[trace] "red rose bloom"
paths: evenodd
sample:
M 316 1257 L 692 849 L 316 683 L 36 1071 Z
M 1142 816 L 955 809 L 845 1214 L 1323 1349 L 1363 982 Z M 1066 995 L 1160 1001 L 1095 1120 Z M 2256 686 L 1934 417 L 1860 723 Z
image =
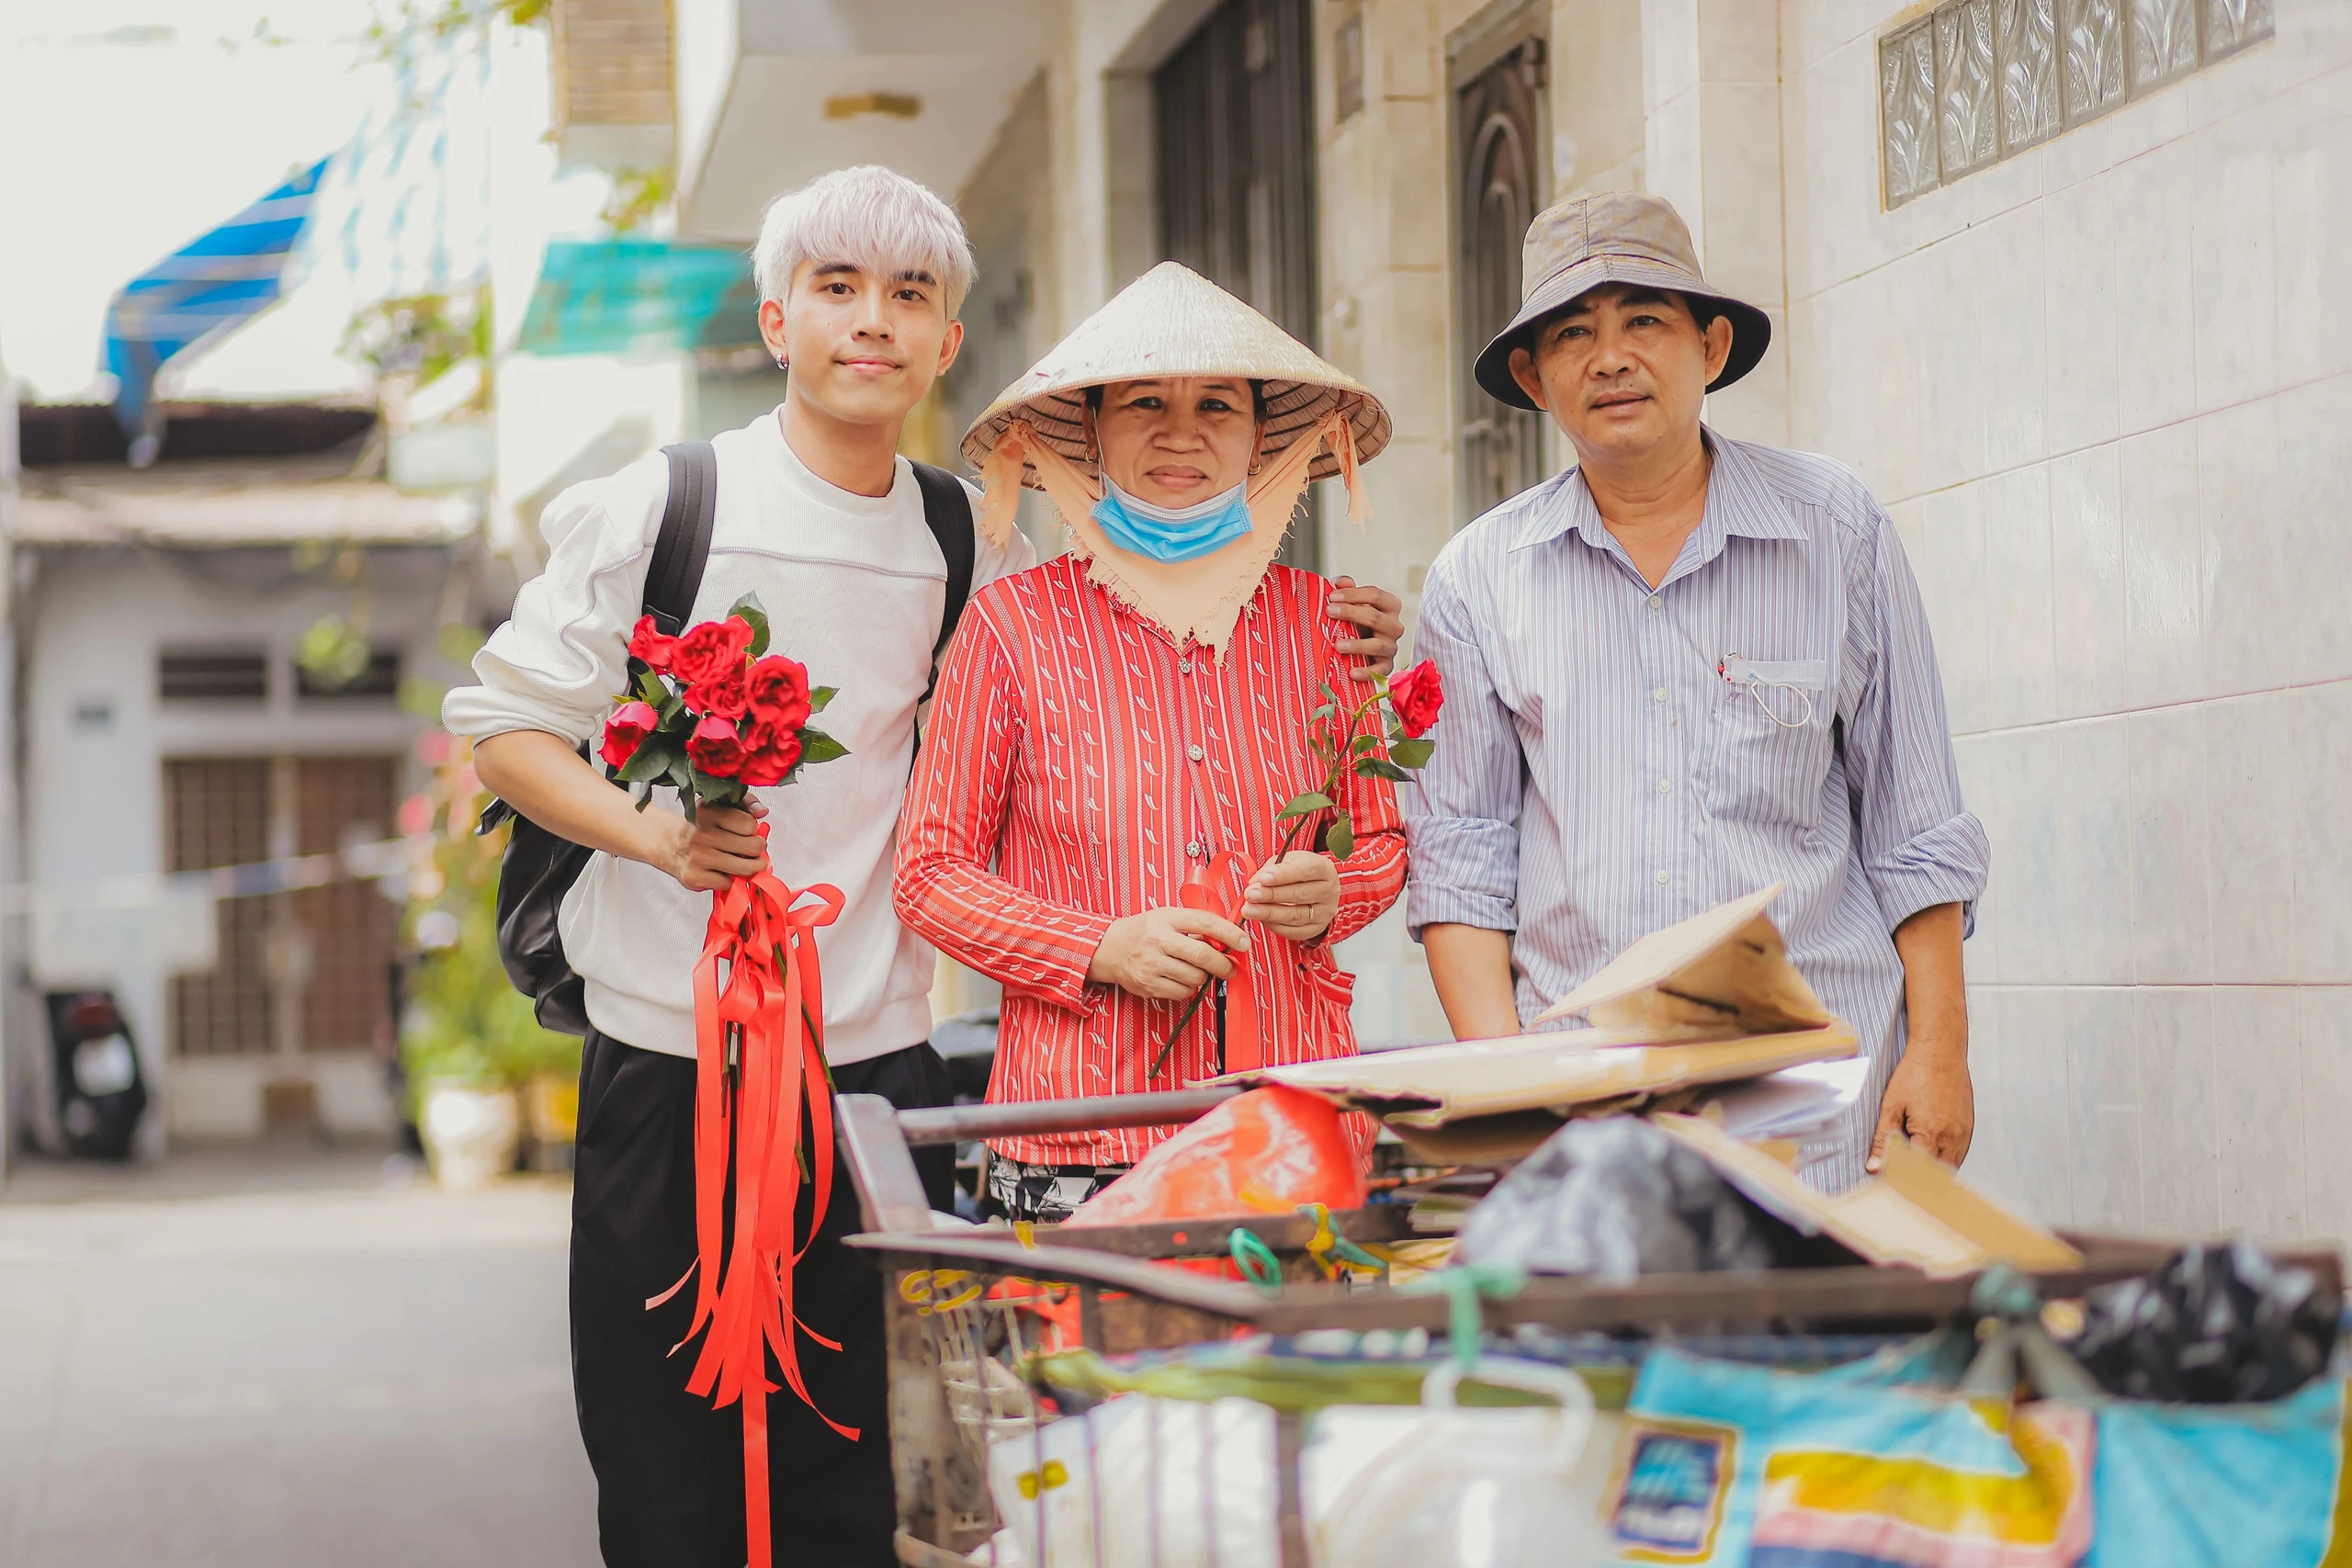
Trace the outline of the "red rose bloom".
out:
M 810 714 L 809 687 L 805 666 L 780 655 L 770 655 L 754 661 L 749 669 L 749 701 L 759 708 L 775 716 L 775 722 L 795 732 L 806 723 Z
M 616 769 L 624 767 L 639 749 L 645 737 L 659 728 L 659 714 L 649 705 L 641 701 L 623 704 L 610 716 L 605 728 L 600 755 L 608 766 Z
M 685 750 L 694 766 L 704 773 L 716 778 L 736 779 L 745 759 L 745 749 L 735 723 L 721 716 L 706 716 L 699 721 L 686 741 Z
M 744 728 L 745 758 L 739 776 L 745 784 L 763 787 L 783 784 L 801 759 L 802 745 L 796 727 L 783 723 L 781 710 L 755 706 Z
M 741 719 L 750 705 L 751 694 L 743 661 L 739 659 L 710 678 L 691 685 L 684 695 L 686 705 L 699 715 L 713 715 L 730 719 Z
M 702 685 L 722 677 L 731 669 L 740 673 L 754 634 L 750 625 L 739 617 L 729 616 L 722 620 L 697 624 L 677 639 L 669 653 L 668 672 L 689 685 Z
M 678 639 L 660 634 L 654 617 L 649 615 L 639 619 L 628 644 L 628 654 L 653 671 L 665 672 L 670 667 L 672 657 Z
M 1419 739 L 1437 721 L 1443 701 L 1439 671 L 1433 661 L 1425 660 L 1401 673 L 1392 677 L 1388 683 L 1390 705 L 1408 738 Z

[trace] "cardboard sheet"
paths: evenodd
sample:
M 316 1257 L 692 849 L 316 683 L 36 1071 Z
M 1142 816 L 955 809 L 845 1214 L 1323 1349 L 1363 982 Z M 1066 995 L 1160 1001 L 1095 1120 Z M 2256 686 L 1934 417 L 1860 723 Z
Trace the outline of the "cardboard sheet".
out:
M 1906 1264 L 1937 1278 L 1966 1275 L 1998 1262 L 2035 1270 L 2078 1267 L 2081 1255 L 2061 1239 L 1966 1186 L 1956 1173 L 1899 1137 L 1889 1138 L 1881 1176 L 1866 1179 L 1842 1195 L 1830 1198 L 1812 1189 L 1760 1145 L 1741 1142 L 1704 1117 L 1657 1113 L 1651 1121 L 1707 1160 L 1717 1172 L 1759 1206 L 1807 1234 L 1826 1234 L 1873 1264 Z
M 1850 1028 L 1826 1010 L 1787 957 L 1780 934 L 1763 911 L 1782 887 L 1778 884 L 1640 939 L 1543 1017 L 1550 1020 L 1584 1010 L 1595 1028 L 1438 1044 L 1230 1074 L 1216 1082 L 1284 1084 L 1379 1116 L 1404 1135 L 1452 1127 L 1453 1139 L 1417 1138 L 1417 1147 L 1476 1147 L 1500 1158 L 1533 1146 L 1566 1113 L 1613 1100 L 1632 1105 L 1681 1089 L 1755 1078 L 1789 1067 L 1853 1057 L 1859 1048 Z
M 1269 1067 L 1213 1081 L 1285 1084 L 1372 1113 L 1401 1127 L 1432 1128 L 1467 1118 L 1534 1111 L 1562 1111 L 1590 1103 L 1758 1077 L 1786 1067 L 1853 1056 L 1858 1047 L 1851 1031 L 1834 1020 L 1821 1028 L 1747 1037 L 1649 1044 L 1655 1035 L 1637 1031 L 1576 1031 L 1400 1049 L 1319 1062 Z
M 1781 934 L 1763 911 L 1786 886 L 1779 883 L 1644 937 L 1631 945 L 1582 985 L 1537 1017 L 1541 1023 L 1584 1013 L 1598 1030 L 1643 1032 L 1649 1040 L 1669 1032 L 1707 1036 L 1732 1036 L 1821 1027 L 1834 1021 L 1789 959 Z

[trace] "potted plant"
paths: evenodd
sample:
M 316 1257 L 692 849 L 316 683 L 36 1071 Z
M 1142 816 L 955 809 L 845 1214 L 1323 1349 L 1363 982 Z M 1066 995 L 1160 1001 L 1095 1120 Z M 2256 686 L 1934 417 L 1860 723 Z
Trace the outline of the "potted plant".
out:
M 513 989 L 500 961 L 495 941 L 496 895 L 504 833 L 476 836 L 471 828 L 484 801 L 467 743 L 435 734 L 425 739 L 436 771 L 428 790 L 403 805 L 401 826 L 417 843 L 402 932 L 417 957 L 409 973 L 401 1051 L 416 1121 L 435 1180 L 447 1190 L 471 1190 L 514 1167 L 526 1120 L 520 1095 L 532 1091 L 534 1137 L 542 1145 L 571 1134 L 560 1089 L 577 1084 L 581 1043 L 538 1025 L 529 1000 Z

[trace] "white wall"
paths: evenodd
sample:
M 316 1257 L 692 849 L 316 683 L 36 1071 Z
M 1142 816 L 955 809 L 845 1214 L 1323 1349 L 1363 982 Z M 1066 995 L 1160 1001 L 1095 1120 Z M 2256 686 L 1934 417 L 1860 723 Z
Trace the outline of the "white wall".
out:
M 1849 0 L 1788 0 L 1781 11 L 1790 425 L 1794 443 L 1854 463 L 1890 506 L 1922 584 L 1938 639 L 1968 796 L 1994 840 L 1993 879 L 1968 953 L 1981 1133 L 1970 1172 L 2065 1221 L 2162 1230 L 2352 1235 L 2352 835 L 2345 780 L 2352 772 L 2352 8 L 2335 0 L 2279 0 L 2277 39 L 1892 212 L 1880 211 L 1874 39 L 1899 8 Z
M 413 740 L 425 724 L 389 704 L 296 705 L 285 656 L 304 629 L 328 611 L 348 613 L 350 595 L 316 571 L 297 575 L 285 549 L 227 552 L 46 550 L 23 606 L 30 663 L 25 688 L 28 878 L 61 889 L 105 876 L 152 874 L 164 869 L 163 761 L 175 756 L 413 754 Z M 141 1130 L 148 1153 L 158 1152 L 165 1128 L 202 1136 L 259 1133 L 262 1060 L 226 1057 L 195 1064 L 168 1061 L 168 976 L 134 951 L 124 952 L 111 975 L 86 976 L 114 985 L 160 1108 Z M 402 649 L 404 672 L 448 679 L 432 647 L 442 613 L 445 552 L 435 547 L 377 552 L 369 569 L 376 591 L 372 642 Z M 267 642 L 277 660 L 267 705 L 159 705 L 155 694 L 157 651 L 165 645 Z M 374 1059 L 333 1063 L 321 1055 L 320 1104 L 333 1132 L 389 1128 L 390 1111 Z M 103 704 L 111 716 L 103 724 L 76 719 L 76 709 Z M 45 1039 L 23 1043 L 45 1053 Z

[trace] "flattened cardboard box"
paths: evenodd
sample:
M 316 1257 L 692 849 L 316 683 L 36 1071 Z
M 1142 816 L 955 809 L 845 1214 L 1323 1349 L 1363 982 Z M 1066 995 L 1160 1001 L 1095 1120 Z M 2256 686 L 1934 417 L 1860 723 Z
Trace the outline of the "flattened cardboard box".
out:
M 1539 1019 L 1542 1022 L 1584 1011 L 1595 1028 L 1416 1047 L 1230 1075 L 1216 1082 L 1286 1085 L 1378 1116 L 1424 1153 L 1449 1159 L 1503 1157 L 1532 1148 L 1566 1115 L 1577 1110 L 1759 1077 L 1792 1066 L 1853 1056 L 1858 1048 L 1852 1030 L 1825 1009 L 1788 958 L 1780 934 L 1763 911 L 1784 885 L 1777 885 L 1640 939 Z
M 1889 1137 L 1881 1174 L 1833 1198 L 1813 1190 L 1763 1147 L 1740 1142 L 1703 1117 L 1658 1112 L 1648 1120 L 1692 1150 L 1752 1201 L 1806 1234 L 1826 1234 L 1873 1264 L 1906 1264 L 1936 1278 L 1969 1275 L 1996 1262 L 2029 1269 L 2058 1269 L 2079 1266 L 2082 1258 L 2071 1246 L 1971 1189 L 1954 1172 L 1900 1136 Z

